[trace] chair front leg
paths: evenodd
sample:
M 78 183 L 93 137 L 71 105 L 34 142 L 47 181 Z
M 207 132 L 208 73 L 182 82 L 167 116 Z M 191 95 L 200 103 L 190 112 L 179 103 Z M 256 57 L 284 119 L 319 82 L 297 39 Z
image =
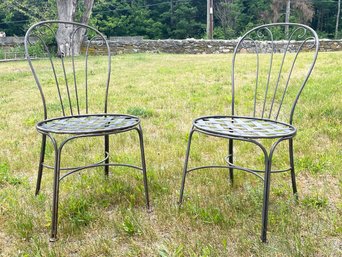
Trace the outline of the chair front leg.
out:
M 146 206 L 149 211 L 150 209 L 150 203 L 149 198 L 148 185 L 146 168 L 146 164 L 144 147 L 143 134 L 141 126 L 139 124 L 139 128 L 136 129 L 138 133 L 139 137 L 140 147 L 141 156 L 141 160 L 143 176 L 143 180 L 145 192 Z
M 38 173 L 36 187 L 35 195 L 37 196 L 39 194 L 41 186 L 41 183 L 43 171 L 43 165 L 45 156 L 46 142 L 46 135 L 43 134 L 42 137 L 41 147 L 40 158 L 38 170 Z
M 108 154 L 108 158 L 105 161 L 104 172 L 106 177 L 107 176 L 108 178 L 109 172 L 109 165 L 108 167 L 109 161 L 109 135 L 105 135 L 104 138 L 104 153 L 105 159 Z
M 52 218 L 51 231 L 50 242 L 55 242 L 57 239 L 57 235 L 58 217 L 58 213 L 59 193 L 60 171 L 61 152 L 62 148 L 57 146 L 57 142 L 53 138 L 51 135 L 50 137 L 53 143 L 55 152 L 54 171 L 53 195 L 52 204 Z
M 271 160 L 266 154 L 265 156 L 265 165 L 264 184 L 263 200 L 262 217 L 262 224 L 261 239 L 264 244 L 267 240 L 267 235 L 268 215 L 269 200 L 270 186 L 271 164 Z
M 281 138 L 273 144 L 268 155 L 266 150 L 263 146 L 259 145 L 263 151 L 264 152 L 265 160 L 265 164 L 264 185 L 263 201 L 262 218 L 262 225 L 261 238 L 262 242 L 266 243 L 267 241 L 267 235 L 268 215 L 269 200 L 270 188 L 271 173 L 272 167 L 272 162 L 273 154 L 278 144 L 283 141 L 287 139 L 285 138 Z
M 192 127 L 191 131 L 190 131 L 188 143 L 187 147 L 185 160 L 183 170 L 183 175 L 182 179 L 180 192 L 180 196 L 178 204 L 181 205 L 183 201 L 183 197 L 184 191 L 185 183 L 187 172 L 188 163 L 189 159 L 190 151 L 192 136 L 195 131 L 193 127 Z

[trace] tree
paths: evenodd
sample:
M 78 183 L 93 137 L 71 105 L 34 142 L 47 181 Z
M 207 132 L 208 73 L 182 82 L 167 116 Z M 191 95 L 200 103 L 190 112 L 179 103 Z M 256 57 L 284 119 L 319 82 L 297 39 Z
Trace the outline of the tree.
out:
M 286 6 L 285 21 L 287 23 L 289 23 L 290 18 L 291 6 L 291 0 L 287 0 Z M 285 29 L 285 35 L 287 39 L 288 36 L 289 26 L 286 26 Z
M 150 18 L 156 23 L 159 24 L 159 35 L 155 35 L 150 38 L 169 38 L 170 36 L 170 28 L 174 26 L 175 22 L 177 22 L 174 16 L 174 12 L 175 4 L 177 0 L 148 0 L 146 5 L 149 5 Z
M 8 11 L 8 8 L 1 8 L 0 6 L 0 23 L 1 21 L 0 27 L 0 31 L 4 31 L 5 32 L 7 36 L 18 35 L 16 36 L 21 36 L 25 34 L 26 26 L 26 25 L 27 24 L 18 22 L 19 21 L 28 19 L 28 17 L 17 11 Z
M 214 7 L 215 9 L 215 15 L 218 19 L 222 28 L 224 37 L 226 40 L 228 37 L 228 30 L 230 26 L 230 17 L 233 17 L 230 15 L 231 11 L 231 2 L 234 0 L 223 0 L 216 2 L 216 3 Z
M 109 36 L 123 36 L 138 35 L 153 39 L 168 38 L 184 38 L 189 37 L 202 38 L 205 34 L 207 0 L 86 0 L 0 0 L 0 30 L 5 31 L 7 35 L 17 35 L 22 36 L 32 23 L 40 20 L 55 19 L 69 20 L 92 24 Z M 320 36 L 329 38 L 340 37 L 341 17 L 339 5 L 341 0 L 228 0 L 214 0 L 214 17 L 215 29 L 214 38 L 234 38 L 257 25 L 271 22 L 284 21 L 306 23 L 318 32 Z
M 0 4 L 0 18 L 4 25 L 4 28 L 1 28 L 1 30 L 5 30 L 7 35 L 24 35 L 29 25 L 29 24 L 42 20 L 51 19 L 55 19 L 57 10 L 56 8 L 56 4 L 54 0 L 24 0 L 20 1 L 14 0 L 2 0 Z
M 51 7 L 56 4 L 53 0 L 24 0 L 20 1 L 14 0 L 2 0 L 2 2 L 0 6 L 9 10 L 9 11 L 21 13 L 21 14 L 30 19 L 31 23 L 33 21 L 37 21 L 45 19 L 48 19 L 52 17 L 56 14 L 55 10 L 57 9 Z
M 219 21 L 223 31 L 224 38 L 227 39 L 232 37 L 235 36 L 235 32 L 237 31 L 237 19 L 241 13 L 241 5 L 239 1 L 229 0 L 221 0 L 216 2 L 215 7 L 215 15 Z
M 272 2 L 271 9 L 273 13 L 273 22 L 275 22 L 279 21 L 283 10 L 285 9 L 285 22 L 290 22 L 291 14 L 292 12 L 295 19 L 295 20 L 304 23 L 310 22 L 312 20 L 314 13 L 313 5 L 311 1 L 309 0 L 273 0 Z
M 143 36 L 147 38 L 160 38 L 162 35 L 162 23 L 153 19 L 151 13 L 151 11 L 146 4 L 144 0 L 136 0 L 131 2 L 125 1 L 97 1 L 94 7 L 94 15 L 92 21 L 99 29 L 101 31 L 108 35 L 117 36 Z
M 75 21 L 76 13 L 78 4 L 78 0 L 56 0 L 57 6 L 58 19 L 65 21 Z M 65 26 L 59 26 L 56 36 L 56 42 L 57 40 L 59 54 L 63 54 L 67 56 L 71 55 L 70 42 L 73 29 L 71 25 Z M 90 17 L 92 8 L 95 0 L 83 0 L 83 11 L 80 18 L 79 22 L 87 25 Z M 79 54 L 82 41 L 83 37 L 84 37 L 85 29 L 79 29 L 73 38 L 75 48 L 74 49 L 74 54 L 77 55 Z
M 195 37 L 198 35 L 203 35 L 204 29 L 204 25 L 197 21 L 197 17 L 198 11 L 197 7 L 189 0 L 185 1 L 178 1 L 174 6 L 174 23 L 172 27 L 170 27 L 170 36 L 173 38 L 182 39 L 191 37 Z
M 30 23 L 48 19 L 56 19 L 56 14 L 59 20 L 68 21 L 77 21 L 84 24 L 88 24 L 94 2 L 94 0 L 83 0 L 81 4 L 81 0 L 24 0 L 20 1 L 14 0 L 2 0 L 0 7 L 4 8 L 5 7 L 13 11 L 21 14 L 28 18 Z M 57 32 L 56 39 L 59 51 L 66 55 L 70 55 L 71 52 L 68 46 L 70 46 L 70 37 L 72 29 L 70 26 L 60 26 Z M 79 53 L 80 48 L 85 30 L 79 30 L 73 39 L 75 42 L 75 55 Z M 75 19 L 79 17 L 79 20 Z

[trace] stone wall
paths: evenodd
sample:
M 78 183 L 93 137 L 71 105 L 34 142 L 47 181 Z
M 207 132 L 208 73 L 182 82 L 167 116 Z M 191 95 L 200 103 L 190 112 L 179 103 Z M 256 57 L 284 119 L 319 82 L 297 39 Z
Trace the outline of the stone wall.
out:
M 114 54 L 129 53 L 140 53 L 144 52 L 159 53 L 165 53 L 188 54 L 201 54 L 205 53 L 209 54 L 214 53 L 225 53 L 232 52 L 236 44 L 235 40 L 230 41 L 224 40 L 203 40 L 187 39 L 185 40 L 152 40 L 130 41 L 110 41 L 111 50 Z
M 235 46 L 238 40 L 200 40 L 196 39 L 176 40 L 169 39 L 167 40 L 143 40 L 142 37 L 136 37 L 124 38 L 118 37 L 116 38 L 110 38 L 109 43 L 113 54 L 134 53 L 165 53 L 188 54 L 201 54 L 224 53 L 228 53 L 233 52 Z M 4 37 L 0 39 L 0 48 L 5 52 L 14 47 L 14 46 L 23 45 L 24 37 Z M 320 51 L 330 52 L 331 51 L 342 51 L 342 40 L 334 40 L 322 39 L 320 42 Z M 279 41 L 275 43 L 279 46 L 285 47 L 285 41 Z M 293 44 L 294 49 L 299 43 L 299 41 Z M 265 44 L 265 49 L 269 48 L 269 44 Z
M 224 53 L 228 53 L 233 52 L 235 46 L 238 40 L 205 40 L 187 39 L 185 40 L 153 40 L 119 41 L 113 40 L 109 41 L 112 53 L 114 54 L 133 53 L 142 53 L 146 52 L 157 53 L 165 53 L 188 54 L 201 54 Z M 320 41 L 320 51 L 342 51 L 342 40 L 328 40 L 324 39 Z M 276 44 L 285 48 L 286 41 L 277 41 Z M 295 42 L 292 46 L 294 48 L 300 44 L 299 42 Z M 265 49 L 270 46 L 269 45 L 265 45 Z
M 320 42 L 320 51 L 330 52 L 333 51 L 342 51 L 342 40 L 337 40 L 321 39 Z
M 19 45 L 23 45 L 24 43 L 24 37 L 0 37 L 0 46 L 1 48 L 8 47 L 13 47 Z

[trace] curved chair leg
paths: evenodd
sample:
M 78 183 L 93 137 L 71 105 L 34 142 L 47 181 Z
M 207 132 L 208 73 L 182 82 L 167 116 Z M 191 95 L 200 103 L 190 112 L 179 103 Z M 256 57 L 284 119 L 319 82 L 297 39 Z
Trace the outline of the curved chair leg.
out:
M 291 176 L 292 184 L 293 194 L 295 195 L 295 199 L 298 200 L 297 188 L 296 183 L 295 173 L 294 164 L 294 160 L 293 143 L 293 138 L 289 139 L 289 154 L 290 160 Z
M 265 166 L 264 185 L 263 201 L 262 216 L 262 226 L 261 239 L 264 244 L 267 240 L 267 235 L 268 215 L 269 197 L 270 189 L 270 185 L 271 165 L 271 159 L 266 156 L 265 157 Z
M 267 235 L 268 215 L 269 200 L 270 188 L 271 172 L 272 166 L 272 162 L 273 154 L 275 150 L 277 145 L 282 141 L 286 139 L 282 138 L 275 142 L 272 146 L 268 156 L 266 150 L 266 149 L 260 145 L 259 145 L 263 151 L 264 152 L 265 160 L 265 164 L 264 185 L 263 201 L 262 218 L 262 224 L 261 239 L 263 243 L 267 243 Z
M 50 242 L 55 242 L 57 239 L 57 234 L 58 214 L 59 193 L 60 172 L 61 151 L 61 149 L 57 148 L 57 145 L 54 141 L 55 150 L 55 154 L 54 173 L 53 196 L 52 211 L 52 220 L 51 233 Z
M 109 161 L 109 135 L 105 135 L 104 138 L 104 154 L 106 158 L 108 152 L 108 157 L 105 161 L 106 166 L 105 164 L 104 168 L 105 176 L 107 176 L 108 178 L 109 172 L 109 165 L 108 167 Z
M 229 162 L 232 163 L 233 163 L 233 140 L 231 139 L 229 139 L 229 147 L 228 145 L 229 151 L 228 155 L 229 157 Z M 233 168 L 229 168 L 229 176 L 231 184 L 233 184 L 234 180 Z
M 42 135 L 42 140 L 41 147 L 40 158 L 38 172 L 36 187 L 35 195 L 38 195 L 41 187 L 41 183 L 43 171 L 43 165 L 45 156 L 46 142 L 46 135 Z
M 194 132 L 193 128 L 192 128 L 189 135 L 188 145 L 187 147 L 185 161 L 184 163 L 183 174 L 181 186 L 180 192 L 180 196 L 178 204 L 181 205 L 183 201 L 183 197 L 185 184 L 186 177 L 188 164 L 189 159 L 190 151 L 192 136 Z
M 144 187 L 145 191 L 146 205 L 147 209 L 150 210 L 150 205 L 148 189 L 148 185 L 146 169 L 145 153 L 144 150 L 143 134 L 141 126 L 139 124 L 139 128 L 137 129 L 139 136 L 140 145 L 141 157 L 142 166 L 143 176 Z

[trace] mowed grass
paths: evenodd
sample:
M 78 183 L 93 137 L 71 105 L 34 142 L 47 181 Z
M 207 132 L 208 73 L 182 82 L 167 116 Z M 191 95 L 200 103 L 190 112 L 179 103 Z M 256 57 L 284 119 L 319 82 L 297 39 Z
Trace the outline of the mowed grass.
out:
M 44 117 L 39 94 L 28 66 L 27 62 L 0 63 L 0 256 L 338 256 L 342 254 L 341 186 L 342 145 L 342 52 L 330 53 L 320 53 L 316 66 L 297 106 L 294 123 L 299 130 L 295 140 L 295 157 L 299 202 L 295 204 L 289 173 L 272 175 L 269 220 L 268 244 L 261 244 L 260 239 L 263 183 L 253 175 L 237 171 L 234 185 L 229 185 L 227 169 L 195 171 L 188 175 L 185 191 L 185 201 L 180 209 L 177 204 L 187 141 L 192 120 L 198 116 L 230 113 L 231 89 L 230 75 L 232 55 L 187 55 L 145 54 L 113 56 L 112 73 L 108 112 L 133 114 L 141 117 L 144 134 L 149 186 L 153 212 L 148 214 L 145 207 L 142 176 L 138 171 L 125 168 L 111 168 L 109 179 L 104 178 L 103 169 L 90 169 L 71 176 L 62 181 L 60 191 L 59 228 L 59 240 L 53 244 L 49 243 L 53 171 L 45 169 L 40 196 L 35 197 L 34 193 L 41 137 L 35 130 L 35 123 Z M 209 138 L 203 135 L 195 135 L 192 147 L 190 166 L 223 163 L 227 152 L 227 140 Z M 64 164 L 94 162 L 102 157 L 103 139 L 84 139 L 71 144 L 66 149 Z M 140 163 L 137 133 L 130 132 L 111 137 L 112 160 L 134 164 Z M 237 144 L 238 159 L 241 165 L 262 163 L 262 157 L 251 145 Z M 287 152 L 278 151 L 275 157 L 276 163 L 288 164 Z M 47 149 L 47 162 L 53 162 L 53 149 L 50 144 Z M 92 69 L 102 69 L 106 66 L 100 64 Z

